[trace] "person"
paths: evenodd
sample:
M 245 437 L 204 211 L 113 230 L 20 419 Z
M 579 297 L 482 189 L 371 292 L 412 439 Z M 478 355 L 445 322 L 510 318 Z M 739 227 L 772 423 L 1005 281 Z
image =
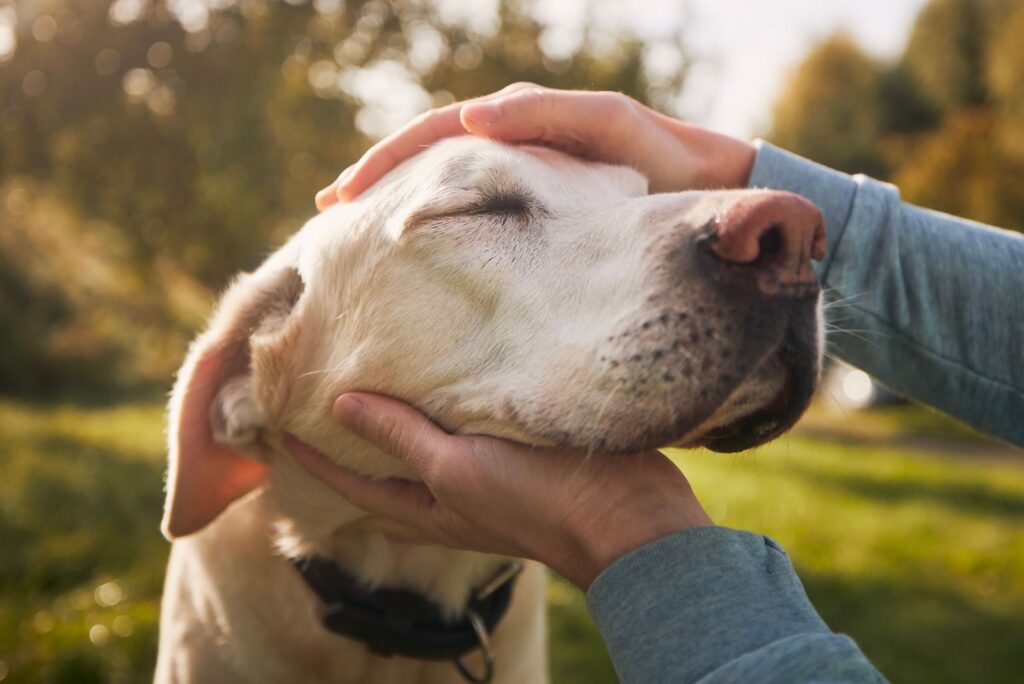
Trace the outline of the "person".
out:
M 586 592 L 588 606 L 622 682 L 872 682 L 885 680 L 851 639 L 830 630 L 811 605 L 783 549 L 769 537 L 714 526 L 682 473 L 659 452 L 588 459 L 566 450 L 533 448 L 488 437 L 449 435 L 411 407 L 388 397 L 352 392 L 337 398 L 333 416 L 360 436 L 410 465 L 423 481 L 370 480 L 332 464 L 298 441 L 289 442 L 293 457 L 357 506 L 399 520 L 443 545 L 541 560 Z M 815 202 L 825 216 L 828 250 L 815 269 L 828 301 L 843 302 L 843 325 L 858 332 L 832 338 L 835 355 L 868 371 L 890 387 L 1016 445 L 1024 445 L 1024 296 L 1024 237 L 902 203 L 895 186 L 833 171 L 757 140 L 751 144 L 666 117 L 620 94 L 554 90 L 518 83 L 495 94 L 429 112 L 381 142 L 317 196 L 318 208 L 353 198 L 420 148 L 448 136 L 471 134 L 507 141 L 540 143 L 592 159 L 632 166 L 648 176 L 652 193 L 704 188 L 762 187 L 796 192 Z

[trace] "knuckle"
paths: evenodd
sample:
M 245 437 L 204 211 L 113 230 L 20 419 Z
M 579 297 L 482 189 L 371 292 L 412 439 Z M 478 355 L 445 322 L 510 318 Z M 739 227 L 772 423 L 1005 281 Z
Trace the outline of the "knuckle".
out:
M 599 93 L 599 105 L 606 114 L 617 119 L 627 118 L 633 116 L 636 111 L 633 99 L 621 93 L 611 91 L 603 91 Z
M 396 454 L 400 453 L 403 443 L 403 434 L 400 424 L 393 416 L 384 414 L 378 417 L 377 422 L 377 434 L 379 438 L 379 442 L 389 453 Z
M 426 111 L 421 114 L 422 120 L 425 123 L 431 124 L 441 118 L 445 114 L 445 110 L 440 108 L 435 108 Z
M 424 484 L 437 496 L 444 498 L 447 491 L 447 486 L 449 478 L 445 476 L 442 459 L 432 459 L 422 464 L 419 474 Z
M 420 113 L 413 118 L 402 130 L 403 133 L 413 131 L 420 128 L 427 127 L 431 127 L 437 120 L 441 112 L 441 109 L 431 109 Z
M 512 92 L 530 88 L 540 88 L 541 86 L 532 82 L 526 81 L 520 81 L 509 85 L 502 89 L 502 92 Z
M 429 120 L 436 115 L 438 109 L 429 109 L 418 114 L 414 117 L 411 123 L 412 125 L 416 125 L 421 124 Z
M 542 103 L 550 100 L 553 91 L 547 88 L 531 83 L 524 83 L 521 88 L 509 93 L 509 100 L 513 100 L 530 104 Z
M 631 98 L 620 93 L 612 92 L 603 92 L 598 102 L 603 117 L 607 119 L 611 132 L 629 132 L 635 125 L 639 116 L 639 110 L 635 101 Z
M 522 91 L 521 91 L 524 96 L 546 103 L 552 101 L 554 91 L 540 86 L 535 86 L 530 88 L 526 88 Z
M 475 462 L 487 457 L 487 448 L 484 441 L 480 438 L 475 436 L 465 438 L 463 443 L 462 456 Z

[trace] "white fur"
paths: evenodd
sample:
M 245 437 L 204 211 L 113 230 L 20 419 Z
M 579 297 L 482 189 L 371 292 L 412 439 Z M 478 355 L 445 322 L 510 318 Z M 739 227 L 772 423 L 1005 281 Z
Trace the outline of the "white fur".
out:
M 694 262 L 692 236 L 746 192 L 647 194 L 647 180 L 629 169 L 580 162 L 545 149 L 512 148 L 468 137 L 440 143 L 400 167 L 357 201 L 330 209 L 307 223 L 287 244 L 228 293 L 208 332 L 193 346 L 172 399 L 170 503 L 164 525 L 174 542 L 163 603 L 157 682 L 460 682 L 451 664 L 372 656 L 363 646 L 325 632 L 313 615 L 315 600 L 282 555 L 320 554 L 335 559 L 373 585 L 408 587 L 422 592 L 457 614 L 471 591 L 505 561 L 501 558 L 416 543 L 401 528 L 364 515 L 294 463 L 279 446 L 282 433 L 291 432 L 339 463 L 373 477 L 414 477 L 409 468 L 343 430 L 329 415 L 333 399 L 344 390 L 378 391 L 410 401 L 450 431 L 488 434 L 535 444 L 624 451 L 674 444 L 698 444 L 706 431 L 735 419 L 772 399 L 784 382 L 784 368 L 745 336 L 727 331 L 744 327 L 750 311 L 732 303 Z M 498 683 L 546 681 L 543 570 L 532 565 L 516 588 L 513 609 L 494 634 Z M 222 498 L 196 491 L 191 473 L 208 462 L 188 429 L 197 416 L 212 416 L 213 435 L 266 466 L 266 477 L 245 476 Z M 522 192 L 531 196 L 523 212 L 488 212 L 487 195 Z M 718 352 L 733 349 L 741 377 L 731 385 L 721 377 L 731 366 Z M 209 524 L 202 526 L 254 483 L 264 483 Z M 206 411 L 190 411 L 190 402 L 210 401 Z M 203 511 L 183 518 L 206 495 Z M 224 472 L 235 472 L 236 462 L 227 459 Z

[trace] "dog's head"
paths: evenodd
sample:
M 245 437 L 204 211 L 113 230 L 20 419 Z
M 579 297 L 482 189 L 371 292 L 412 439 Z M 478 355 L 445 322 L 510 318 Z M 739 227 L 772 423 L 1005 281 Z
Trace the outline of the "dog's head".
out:
M 316 217 L 255 272 L 239 278 L 225 295 L 208 331 L 196 341 L 181 372 L 171 401 L 169 505 L 164 529 L 174 536 L 195 531 L 282 462 L 272 445 L 279 434 L 289 431 L 349 467 L 373 475 L 409 475 L 402 465 L 344 432 L 329 416 L 333 399 L 345 390 L 376 391 L 407 400 L 451 431 L 488 434 L 540 445 L 561 445 L 587 451 L 627 452 L 672 445 L 734 451 L 766 442 L 791 426 L 803 411 L 817 382 L 820 362 L 819 292 L 809 264 L 824 249 L 821 216 L 812 205 L 793 195 L 760 191 L 692 192 L 648 195 L 646 179 L 630 169 L 580 161 L 544 148 L 510 147 L 470 137 L 438 144 L 398 168 L 358 200 Z

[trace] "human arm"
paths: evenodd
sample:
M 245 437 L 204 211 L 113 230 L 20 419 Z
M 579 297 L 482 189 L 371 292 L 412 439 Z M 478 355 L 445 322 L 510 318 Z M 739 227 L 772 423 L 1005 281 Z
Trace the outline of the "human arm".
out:
M 622 682 L 697 682 L 758 681 L 876 682 L 882 679 L 849 638 L 831 632 L 811 606 L 784 552 L 768 538 L 713 526 L 680 471 L 661 454 L 586 455 L 564 450 L 533 448 L 489 438 L 448 435 L 412 408 L 390 399 L 361 393 L 355 406 L 344 397 L 335 405 L 335 417 L 362 438 L 409 464 L 424 481 L 370 480 L 333 465 L 296 440 L 285 441 L 296 460 L 360 508 L 412 527 L 425 542 L 541 560 L 587 592 L 588 603 Z
M 901 394 L 929 404 L 973 426 L 1022 447 L 1024 441 L 1024 236 L 901 202 L 897 187 L 862 176 L 847 176 L 791 154 L 760 141 L 749 186 L 793 191 L 817 203 L 825 218 L 828 249 L 825 259 L 813 265 L 825 292 L 829 347 L 834 355 L 866 371 Z
M 785 552 L 770 538 L 720 527 L 684 531 L 644 546 L 617 561 L 597 577 L 587 593 L 587 605 L 603 637 L 621 682 L 628 683 L 667 682 L 699 682 L 703 684 L 750 682 L 788 684 L 815 682 L 822 684 L 885 681 L 851 638 L 831 631 L 814 610 Z

